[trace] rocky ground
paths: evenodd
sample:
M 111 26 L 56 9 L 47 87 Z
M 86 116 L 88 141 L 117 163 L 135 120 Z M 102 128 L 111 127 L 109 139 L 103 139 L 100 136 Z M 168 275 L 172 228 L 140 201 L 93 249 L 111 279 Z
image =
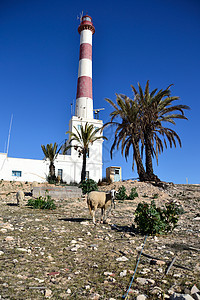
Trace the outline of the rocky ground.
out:
M 145 237 L 134 232 L 131 227 L 134 222 L 134 212 L 139 202 L 144 201 L 150 203 L 153 197 L 157 205 L 163 205 L 169 200 L 174 199 L 182 205 L 185 213 L 181 215 L 177 227 L 172 233 L 163 236 L 147 237 L 143 252 L 138 267 L 137 272 L 129 293 L 129 299 L 199 299 L 199 294 L 195 294 L 195 298 L 175 298 L 175 293 L 192 295 L 196 288 L 200 289 L 200 261 L 199 257 L 200 245 L 200 185 L 175 185 L 171 184 L 163 187 L 156 187 L 148 183 L 142 183 L 135 181 L 120 182 L 116 184 L 116 189 L 123 184 L 129 193 L 132 187 L 136 187 L 139 197 L 134 200 L 117 201 L 116 206 L 108 220 L 108 224 L 98 224 L 94 226 L 89 215 L 85 200 L 80 199 L 55 201 L 57 208 L 51 211 L 32 209 L 24 205 L 20 207 L 16 205 L 16 191 L 21 190 L 26 191 L 25 204 L 30 196 L 31 184 L 0 181 L 0 299 L 42 299 L 46 298 L 57 299 L 120 299 L 125 295 L 131 281 L 140 251 L 143 245 Z M 176 260 L 166 276 L 166 271 L 175 256 Z M 109 190 L 115 185 L 99 187 L 102 190 Z M 101 216 L 98 212 L 97 219 Z

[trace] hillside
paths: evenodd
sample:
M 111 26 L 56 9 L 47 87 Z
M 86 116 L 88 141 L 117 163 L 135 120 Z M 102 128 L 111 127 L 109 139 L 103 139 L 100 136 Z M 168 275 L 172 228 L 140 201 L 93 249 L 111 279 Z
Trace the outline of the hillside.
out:
M 136 187 L 139 196 L 134 200 L 116 201 L 116 208 L 108 219 L 108 224 L 101 224 L 93 225 L 88 210 L 86 201 L 81 199 L 69 200 L 55 200 L 57 208 L 53 211 L 32 209 L 24 205 L 20 207 L 16 206 L 16 191 L 23 190 L 26 194 L 25 200 L 30 199 L 31 184 L 0 181 L 0 203 L 1 207 L 0 222 L 0 290 L 1 299 L 42 299 L 46 298 L 59 299 L 121 299 L 127 290 L 136 265 L 138 255 L 144 242 L 144 237 L 133 230 L 134 212 L 139 202 L 144 201 L 150 203 L 153 197 L 157 205 L 163 206 L 168 200 L 175 199 L 182 207 L 185 213 L 180 216 L 177 228 L 171 234 L 152 237 L 148 237 L 140 261 L 137 272 L 130 291 L 130 299 L 144 299 L 138 295 L 146 295 L 147 299 L 167 299 L 175 293 L 190 294 L 195 284 L 200 290 L 200 262 L 199 258 L 200 244 L 200 185 L 181 185 L 167 184 L 162 187 L 156 187 L 149 183 L 143 183 L 131 180 L 100 187 L 101 190 L 108 191 L 115 186 L 117 190 L 123 184 L 126 188 L 128 195 L 132 187 Z M 165 272 L 168 266 L 176 255 L 176 261 L 166 276 Z M 100 209 L 97 216 L 99 220 Z

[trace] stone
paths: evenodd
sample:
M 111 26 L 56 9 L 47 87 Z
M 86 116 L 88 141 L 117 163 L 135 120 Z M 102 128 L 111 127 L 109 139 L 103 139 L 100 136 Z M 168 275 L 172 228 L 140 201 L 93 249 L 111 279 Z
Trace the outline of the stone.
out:
M 68 288 L 66 292 L 68 293 L 66 294 L 71 294 L 71 289 Z
M 200 292 L 200 291 L 195 284 L 191 289 L 191 294 L 197 293 Z
M 27 252 L 27 249 L 23 248 L 17 248 L 16 250 L 20 251 L 21 252 Z
M 120 277 L 123 277 L 127 275 L 127 270 L 122 270 L 124 271 L 120 272 Z
M 162 289 L 159 287 L 156 286 L 149 292 L 154 295 L 158 295 L 162 293 Z
M 46 257 L 48 258 L 48 260 L 52 262 L 53 260 L 54 262 L 54 258 L 50 255 Z
M 91 295 L 90 299 L 95 300 L 96 300 L 100 299 L 100 295 L 97 293 L 95 293 Z
M 147 284 L 148 282 L 146 278 L 144 278 L 138 277 L 136 280 L 137 283 L 143 285 Z
M 52 293 L 53 292 L 49 289 L 46 289 L 45 292 L 45 296 L 46 298 L 51 297 Z
M 0 256 L 4 254 L 4 252 L 2 251 L 0 251 Z
M 138 295 L 136 298 L 136 300 L 144 300 L 148 298 L 146 296 L 142 294 L 143 295 Z
M 151 279 L 147 279 L 148 283 L 153 284 L 151 285 L 155 284 L 155 280 Z
M 104 272 L 105 277 L 106 276 L 110 276 L 114 274 L 111 272 Z
M 88 289 L 90 289 L 90 285 L 86 285 L 85 287 L 86 291 Z
M 12 236 L 7 236 L 5 239 L 6 242 L 9 242 L 14 240 L 14 237 Z
M 120 257 L 115 260 L 121 262 L 128 261 L 128 258 L 124 256 Z

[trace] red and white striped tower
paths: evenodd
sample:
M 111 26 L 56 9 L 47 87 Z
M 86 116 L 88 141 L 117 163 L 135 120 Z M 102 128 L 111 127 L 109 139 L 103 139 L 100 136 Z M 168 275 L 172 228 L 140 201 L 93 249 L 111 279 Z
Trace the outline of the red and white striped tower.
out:
M 93 119 L 93 106 L 92 83 L 92 36 L 95 31 L 92 21 L 91 17 L 87 15 L 82 17 L 81 22 L 78 28 L 78 31 L 80 35 L 80 51 L 79 62 L 78 79 L 77 88 L 76 103 L 75 116 L 82 118 L 89 119 Z

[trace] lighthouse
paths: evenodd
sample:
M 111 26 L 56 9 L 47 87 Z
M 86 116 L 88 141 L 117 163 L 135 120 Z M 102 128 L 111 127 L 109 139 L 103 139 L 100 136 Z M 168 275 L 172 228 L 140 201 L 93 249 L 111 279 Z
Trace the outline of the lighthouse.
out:
M 80 131 L 81 125 L 84 127 L 86 123 L 95 127 L 93 129 L 102 128 L 103 124 L 103 121 L 98 119 L 94 119 L 92 78 L 92 39 L 95 32 L 95 28 L 93 24 L 92 19 L 89 15 L 84 15 L 81 19 L 81 21 L 78 27 L 78 32 L 80 35 L 80 43 L 79 56 L 78 73 L 77 84 L 76 97 L 75 116 L 74 114 L 69 122 L 69 130 L 77 135 L 77 130 Z M 103 140 L 101 139 L 94 142 L 89 149 L 87 160 L 87 165 L 86 174 L 87 178 L 93 179 L 97 181 L 102 178 L 102 148 Z M 70 172 L 74 174 L 73 176 L 76 182 L 79 182 L 81 177 L 82 161 L 82 157 L 78 157 L 78 153 L 73 147 L 68 150 L 67 155 L 69 155 L 72 163 Z M 75 141 L 72 141 L 71 145 L 75 145 Z M 94 111 L 98 111 L 102 109 L 97 109 Z M 69 143 L 69 139 L 66 143 L 68 145 Z
M 79 57 L 78 80 L 77 85 L 76 104 L 75 115 L 80 118 L 93 119 L 93 103 L 92 80 L 92 37 L 95 31 L 92 21 L 91 17 L 87 15 L 82 17 L 81 22 L 78 28 L 78 31 L 80 35 L 80 52 Z

